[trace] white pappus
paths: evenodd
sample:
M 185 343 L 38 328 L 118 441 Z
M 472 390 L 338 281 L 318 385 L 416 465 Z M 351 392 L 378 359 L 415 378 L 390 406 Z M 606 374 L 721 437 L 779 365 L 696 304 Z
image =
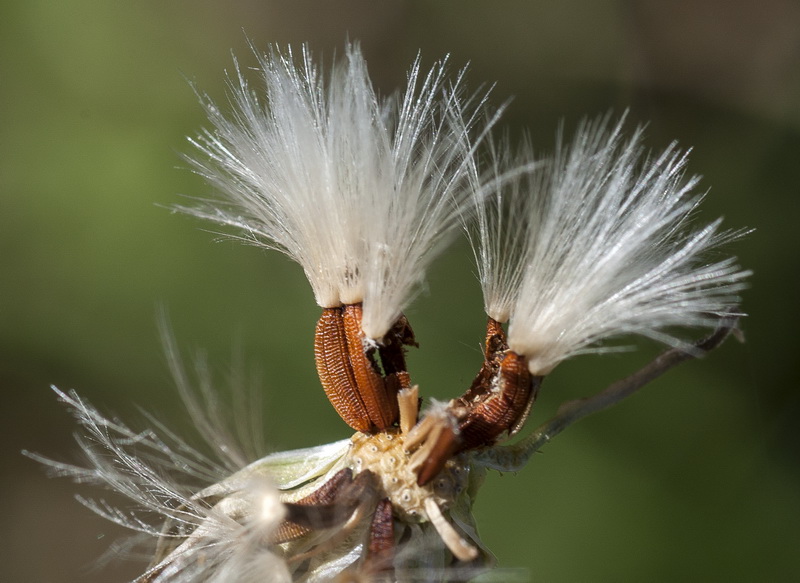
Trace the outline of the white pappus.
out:
M 669 327 L 715 327 L 722 315 L 737 315 L 738 294 L 751 272 L 737 267 L 735 258 L 711 259 L 720 246 L 743 235 L 745 231 L 720 231 L 721 218 L 699 228 L 691 227 L 692 214 L 703 197 L 695 191 L 699 178 L 685 176 L 686 155 L 674 143 L 654 158 L 645 154 L 640 127 L 626 140 L 622 134 L 624 118 L 611 127 L 607 116 L 580 124 L 571 144 L 564 144 L 559 132 L 555 154 L 524 172 L 516 170 L 534 157 L 527 139 L 514 154 L 506 141 L 493 150 L 493 167 L 476 195 L 477 218 L 469 228 L 488 315 L 499 322 L 508 322 L 509 349 L 527 357 L 531 374 L 543 376 L 568 357 L 617 349 L 599 344 L 607 339 L 629 334 L 645 335 L 670 345 L 688 346 L 670 333 Z
M 229 83 L 234 110 L 228 117 L 207 97 L 202 98 L 213 128 L 192 141 L 199 151 L 187 158 L 198 172 L 227 197 L 227 201 L 214 201 L 205 206 L 180 208 L 188 213 L 235 227 L 255 244 L 283 251 L 302 266 L 321 308 L 363 302 L 363 330 L 369 339 L 380 340 L 412 297 L 434 253 L 458 225 L 458 215 L 467 205 L 475 171 L 471 130 L 478 121 L 485 101 L 481 96 L 464 97 L 463 71 L 452 83 L 446 80 L 446 60 L 435 64 L 427 74 L 421 73 L 419 58 L 412 67 L 402 94 L 379 98 L 368 77 L 365 62 L 358 46 L 347 44 L 343 61 L 335 63 L 328 79 L 316 68 L 305 46 L 298 65 L 291 50 L 282 53 L 275 49 L 261 58 L 259 71 L 265 90 L 263 100 L 238 70 Z

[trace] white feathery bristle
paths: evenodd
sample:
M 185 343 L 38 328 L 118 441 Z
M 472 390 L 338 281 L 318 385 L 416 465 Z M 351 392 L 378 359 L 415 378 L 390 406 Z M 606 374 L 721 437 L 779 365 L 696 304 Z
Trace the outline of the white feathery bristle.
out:
M 291 581 L 287 565 L 274 549 L 264 543 L 278 527 L 285 514 L 277 488 L 266 478 L 253 478 L 229 496 L 211 506 L 205 498 L 196 496 L 197 484 L 210 484 L 224 478 L 226 472 L 162 426 L 164 440 L 153 430 L 135 432 L 120 421 L 107 418 L 81 399 L 75 392 L 64 393 L 53 387 L 61 400 L 67 404 L 87 434 L 77 439 L 86 457 L 86 467 L 54 461 L 39 455 L 25 452 L 31 458 L 45 464 L 54 475 L 71 477 L 76 481 L 100 485 L 134 503 L 135 510 L 123 510 L 103 500 L 92 500 L 79 497 L 79 501 L 98 514 L 122 526 L 158 539 L 158 546 L 173 547 L 137 580 L 156 583 L 207 583 L 264 581 L 264 573 L 271 573 L 270 581 Z
M 534 162 L 527 136 L 521 148 L 514 155 L 507 135 L 497 144 L 489 140 L 485 141 L 491 150 L 488 157 L 490 168 L 484 174 L 484 187 L 473 191 L 477 212 L 473 220 L 466 224 L 466 231 L 472 245 L 484 298 L 484 309 L 490 317 L 501 323 L 508 321 L 515 304 L 517 293 L 521 286 L 524 269 L 525 251 L 530 237 L 531 215 L 534 199 L 529 192 L 536 190 L 535 179 L 542 174 L 532 172 L 541 166 Z
M 76 438 L 86 458 L 87 468 L 51 460 L 37 454 L 27 453 L 29 457 L 45 464 L 54 475 L 70 477 L 77 482 L 99 485 L 129 499 L 145 513 L 158 516 L 162 520 L 174 520 L 186 524 L 198 524 L 205 518 L 206 508 L 191 499 L 192 489 L 191 484 L 215 482 L 225 475 L 224 469 L 162 427 L 166 436 L 162 439 L 154 430 L 134 431 L 118 420 L 106 418 L 72 391 L 65 393 L 52 386 L 59 397 L 69 408 L 86 433 Z M 131 529 L 159 536 L 161 525 L 148 525 L 136 515 L 116 510 L 102 502 L 81 500 L 91 509 L 111 520 Z
M 444 60 L 422 75 L 418 59 L 410 70 L 405 91 L 399 96 L 379 98 L 369 80 L 364 59 L 357 44 L 345 46 L 345 58 L 335 64 L 327 80 L 319 72 L 304 45 L 299 64 L 290 49 L 284 53 L 274 49 L 259 60 L 264 94 L 251 88 L 238 69 L 230 84 L 233 109 L 227 116 L 205 96 L 201 97 L 214 128 L 192 142 L 200 152 L 188 158 L 198 173 L 227 197 L 227 201 L 179 210 L 239 229 L 250 242 L 286 253 L 303 267 L 319 306 L 328 307 L 363 302 L 363 329 L 368 338 L 380 340 L 412 297 L 437 247 L 456 225 L 470 193 L 465 184 L 474 178 L 473 144 L 469 134 L 485 101 L 478 96 L 464 97 L 462 75 L 447 83 Z
M 564 359 L 581 353 L 605 351 L 597 343 L 624 334 L 640 334 L 673 345 L 683 344 L 664 330 L 673 326 L 714 326 L 714 316 L 727 313 L 739 303 L 737 295 L 750 272 L 739 269 L 734 258 L 708 261 L 708 252 L 743 233 L 719 231 L 720 219 L 696 230 L 687 224 L 703 196 L 693 193 L 698 178 L 684 178 L 686 155 L 673 144 L 655 159 L 644 155 L 640 128 L 625 142 L 621 135 L 623 120 L 609 130 L 607 117 L 580 125 L 572 145 L 562 145 L 560 135 L 554 158 L 531 172 L 517 172 L 512 180 L 488 180 L 483 190 L 486 197 L 478 212 L 478 243 L 475 250 L 488 313 L 500 322 L 509 319 L 508 342 L 511 349 L 527 357 L 532 374 L 545 374 Z M 497 167 L 531 157 L 526 145 L 519 159 L 502 152 Z

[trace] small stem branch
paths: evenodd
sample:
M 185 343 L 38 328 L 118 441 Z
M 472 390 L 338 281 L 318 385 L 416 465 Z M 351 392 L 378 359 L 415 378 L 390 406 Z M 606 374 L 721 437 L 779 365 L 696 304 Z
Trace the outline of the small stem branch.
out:
M 532 434 L 515 444 L 508 446 L 490 448 L 476 454 L 475 459 L 480 464 L 499 471 L 514 472 L 521 470 L 534 453 L 569 426 L 587 416 L 610 407 L 631 395 L 672 368 L 685 361 L 694 358 L 699 358 L 721 345 L 734 329 L 738 318 L 733 316 L 722 318 L 717 329 L 709 336 L 693 344 L 691 348 L 674 348 L 664 352 L 632 375 L 613 383 L 605 389 L 589 397 L 563 403 L 559 408 L 556 415 L 537 428 Z

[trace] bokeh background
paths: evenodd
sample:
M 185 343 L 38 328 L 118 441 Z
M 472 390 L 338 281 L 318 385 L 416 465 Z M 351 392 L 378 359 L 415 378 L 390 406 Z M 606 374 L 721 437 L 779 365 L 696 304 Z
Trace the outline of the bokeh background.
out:
M 318 311 L 300 269 L 280 255 L 217 240 L 204 224 L 165 209 L 185 195 L 204 196 L 209 189 L 186 169 L 178 156 L 204 121 L 187 78 L 221 100 L 232 50 L 246 67 L 256 62 L 247 44 L 308 42 L 328 58 L 349 38 L 360 40 L 376 84 L 384 94 L 403 84 L 406 69 L 419 50 L 427 64 L 449 53 L 455 68 L 470 62 L 470 83 L 496 82 L 494 100 L 514 99 L 500 125 L 513 133 L 528 127 L 540 152 L 551 148 L 560 119 L 570 131 L 581 117 L 630 109 L 631 124 L 648 122 L 647 145 L 661 149 L 674 139 L 693 149 L 690 168 L 709 191 L 702 218 L 726 217 L 727 226 L 757 229 L 732 249 L 755 274 L 744 299 L 746 344 L 730 342 L 706 360 L 685 364 L 611 411 L 586 419 L 557 438 L 519 475 L 490 475 L 476 507 L 482 535 L 509 577 L 534 581 L 787 581 L 800 579 L 800 469 L 798 343 L 800 191 L 800 6 L 795 0 L 495 1 L 344 1 L 70 0 L 0 1 L 0 460 L 2 464 L 0 538 L 3 580 L 25 582 L 126 581 L 141 571 L 143 564 L 116 559 L 100 570 L 93 561 L 124 532 L 82 508 L 72 497 L 79 488 L 65 480 L 49 480 L 37 464 L 19 454 L 24 447 L 63 460 L 77 460 L 73 422 L 48 387 L 73 388 L 102 410 L 143 428 L 142 407 L 183 434 L 191 431 L 169 377 L 156 326 L 158 306 L 167 306 L 176 337 L 187 355 L 205 348 L 219 384 L 226 385 L 238 358 L 263 386 L 264 443 L 268 449 L 305 447 L 345 437 L 350 433 L 321 394 L 312 361 L 312 334 Z M 426 290 L 408 311 L 422 348 L 410 356 L 411 372 L 425 394 L 444 398 L 461 394 L 479 365 L 484 319 L 468 248 L 458 243 L 433 265 Z M 645 343 L 633 354 L 580 358 L 560 368 L 547 381 L 531 424 L 544 420 L 561 401 L 590 393 L 646 362 L 659 349 Z

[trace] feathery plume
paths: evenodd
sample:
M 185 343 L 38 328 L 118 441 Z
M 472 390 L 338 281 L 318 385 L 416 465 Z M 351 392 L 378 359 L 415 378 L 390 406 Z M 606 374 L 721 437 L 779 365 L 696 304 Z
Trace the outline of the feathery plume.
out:
M 157 426 L 163 435 L 151 429 L 137 432 L 118 420 L 104 416 L 72 391 L 65 393 L 53 387 L 62 402 L 66 404 L 84 430 L 86 435 L 76 437 L 86 460 L 86 466 L 58 462 L 30 452 L 23 452 L 29 457 L 46 465 L 53 475 L 70 477 L 77 482 L 100 486 L 132 502 L 136 509 L 132 511 L 123 510 L 106 501 L 77 497 L 80 502 L 99 515 L 113 522 L 143 535 L 142 544 L 145 539 L 158 542 L 154 561 L 149 569 L 137 579 L 136 583 L 174 583 L 235 581 L 243 583 L 260 580 L 250 574 L 254 566 L 268 567 L 276 582 L 291 580 L 281 557 L 263 543 L 279 525 L 285 514 L 277 490 L 266 476 L 254 477 L 233 497 L 224 498 L 215 504 L 196 494 L 199 484 L 213 484 L 228 474 L 222 466 L 190 446 L 163 426 Z M 226 579 L 224 573 L 236 573 L 237 577 Z
M 474 178 L 473 145 L 469 135 L 485 99 L 478 96 L 464 97 L 463 72 L 450 84 L 446 81 L 446 60 L 436 63 L 427 75 L 421 72 L 419 59 L 412 65 L 404 93 L 387 98 L 378 97 L 368 77 L 365 62 L 358 45 L 346 45 L 344 60 L 335 64 L 328 80 L 317 70 L 305 45 L 298 65 L 291 50 L 282 53 L 276 49 L 258 59 L 265 92 L 263 100 L 238 70 L 230 83 L 233 110 L 226 116 L 207 96 L 201 96 L 213 127 L 192 142 L 199 151 L 188 158 L 198 173 L 227 197 L 227 201 L 179 210 L 239 229 L 250 242 L 286 253 L 303 267 L 319 305 L 326 308 L 363 302 L 362 328 L 367 337 L 379 341 L 397 320 L 419 284 L 437 247 L 453 230 L 469 198 L 468 182 Z
M 533 216 L 536 210 L 532 208 L 534 199 L 529 193 L 538 189 L 536 182 L 541 175 L 541 164 L 533 161 L 532 148 L 526 135 L 521 146 L 515 153 L 512 148 L 507 133 L 497 143 L 492 140 L 485 140 L 489 153 L 487 157 L 489 169 L 484 171 L 485 181 L 482 188 L 473 190 L 474 202 L 477 212 L 465 222 L 465 229 L 472 245 L 484 298 L 484 308 L 487 315 L 498 322 L 503 323 L 508 321 L 521 286 L 524 272 L 525 250 L 529 242 Z
M 477 196 L 487 197 L 478 203 L 477 234 L 472 236 L 488 315 L 499 321 L 509 320 L 508 348 L 527 357 L 532 375 L 546 374 L 558 363 L 577 354 L 607 350 L 597 343 L 624 334 L 641 334 L 672 345 L 683 344 L 666 329 L 675 326 L 712 326 L 738 302 L 737 294 L 750 272 L 740 269 L 733 258 L 709 261 L 708 256 L 720 246 L 743 233 L 720 230 L 720 219 L 696 230 L 689 225 L 691 216 L 703 197 L 694 192 L 699 178 L 685 176 L 686 155 L 673 144 L 656 157 L 645 156 L 640 127 L 628 141 L 621 136 L 624 118 L 609 130 L 609 117 L 581 124 L 571 145 L 564 145 L 560 135 L 554 158 L 509 180 L 501 179 L 502 169 L 532 157 L 529 145 L 523 144 L 520 155 L 510 154 L 506 144 L 495 155 L 494 176 Z

